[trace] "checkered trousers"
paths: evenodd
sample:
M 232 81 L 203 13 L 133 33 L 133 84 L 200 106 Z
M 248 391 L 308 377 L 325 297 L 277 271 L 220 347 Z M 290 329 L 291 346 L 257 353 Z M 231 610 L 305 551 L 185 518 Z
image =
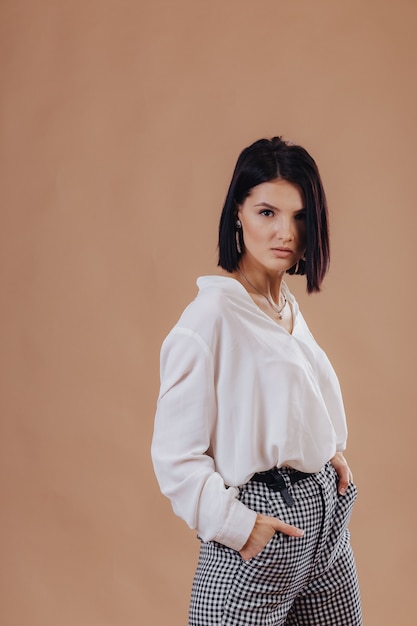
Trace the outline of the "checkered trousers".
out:
M 216 542 L 202 542 L 199 561 L 193 584 L 188 626 L 362 626 L 361 609 L 355 564 L 349 540 L 348 522 L 357 493 L 354 484 L 350 484 L 346 496 L 337 495 L 337 474 L 329 462 L 320 472 L 291 486 L 289 476 L 292 470 L 283 469 L 282 473 L 295 502 L 292 508 L 286 505 L 280 493 L 272 491 L 264 483 L 250 482 L 239 489 L 239 499 L 252 509 L 265 515 L 273 516 L 305 530 L 304 537 L 294 538 L 277 532 L 261 553 L 245 562 L 238 552 Z

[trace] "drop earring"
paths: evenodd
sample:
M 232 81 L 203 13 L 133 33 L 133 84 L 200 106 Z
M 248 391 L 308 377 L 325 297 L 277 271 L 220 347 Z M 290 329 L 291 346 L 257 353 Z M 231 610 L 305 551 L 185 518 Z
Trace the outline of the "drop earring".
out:
M 296 268 L 294 273 L 297 274 L 304 274 L 305 272 L 305 267 L 306 257 L 305 252 L 303 256 L 297 263 Z
M 236 222 L 236 229 L 235 234 L 236 244 L 236 248 L 239 255 L 243 252 L 242 251 L 240 241 L 240 236 L 239 231 L 242 227 L 239 218 Z

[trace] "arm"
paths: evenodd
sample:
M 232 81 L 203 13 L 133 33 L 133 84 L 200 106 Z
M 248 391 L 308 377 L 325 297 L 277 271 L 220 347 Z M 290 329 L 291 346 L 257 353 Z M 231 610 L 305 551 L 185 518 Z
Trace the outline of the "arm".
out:
M 256 514 L 236 499 L 238 489 L 226 487 L 222 478 L 215 470 L 215 463 L 209 452 L 217 417 L 217 408 L 213 359 L 210 350 L 200 337 L 191 331 L 177 327 L 167 338 L 161 350 L 161 388 L 158 402 L 152 446 L 152 455 L 155 471 L 162 491 L 171 501 L 174 511 L 178 515 L 206 541 L 215 540 L 237 550 L 244 545 L 255 524 Z

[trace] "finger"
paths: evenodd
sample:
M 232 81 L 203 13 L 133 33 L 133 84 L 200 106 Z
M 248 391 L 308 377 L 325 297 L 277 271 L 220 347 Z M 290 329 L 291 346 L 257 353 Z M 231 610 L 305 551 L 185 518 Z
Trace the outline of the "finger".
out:
M 272 518 L 271 524 L 275 530 L 280 532 L 289 536 L 300 537 L 304 536 L 304 530 L 292 525 L 286 523 L 276 518 Z
M 349 484 L 350 473 L 348 468 L 346 468 L 346 469 L 339 477 L 338 489 L 338 493 L 341 495 L 345 495 Z

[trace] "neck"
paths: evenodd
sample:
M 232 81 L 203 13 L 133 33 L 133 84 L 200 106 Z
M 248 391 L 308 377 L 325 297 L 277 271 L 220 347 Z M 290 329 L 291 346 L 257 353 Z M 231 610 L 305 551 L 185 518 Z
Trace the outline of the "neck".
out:
M 242 282 L 247 290 L 253 293 L 261 293 L 265 296 L 272 299 L 275 303 L 279 303 L 283 279 L 283 273 L 277 273 L 271 274 L 256 270 L 255 268 L 245 268 L 244 264 L 241 262 L 236 273 L 236 278 Z

